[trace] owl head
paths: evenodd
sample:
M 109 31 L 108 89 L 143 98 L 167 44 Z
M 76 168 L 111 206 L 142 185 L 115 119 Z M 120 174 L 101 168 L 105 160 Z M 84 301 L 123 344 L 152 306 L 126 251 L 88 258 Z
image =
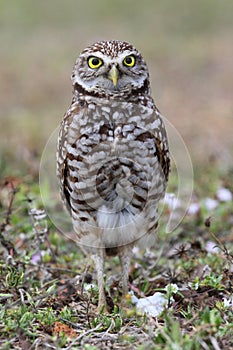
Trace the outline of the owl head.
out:
M 149 76 L 147 66 L 142 56 L 138 50 L 129 43 L 120 41 L 113 40 L 111 41 L 104 41 L 98 42 L 86 48 L 80 55 L 75 64 L 71 78 L 74 88 L 76 91 L 95 96 L 125 96 L 139 92 L 143 92 L 148 93 L 149 87 Z

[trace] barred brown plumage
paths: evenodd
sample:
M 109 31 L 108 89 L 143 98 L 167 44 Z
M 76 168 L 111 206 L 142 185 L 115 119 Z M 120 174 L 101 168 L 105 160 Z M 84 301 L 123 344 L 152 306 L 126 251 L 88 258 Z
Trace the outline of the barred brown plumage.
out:
M 158 222 L 158 202 L 164 195 L 168 178 L 170 161 L 166 131 L 160 114 L 150 94 L 149 74 L 146 64 L 140 53 L 131 45 L 125 42 L 115 41 L 103 41 L 86 48 L 80 55 L 75 64 L 72 75 L 73 91 L 73 97 L 71 106 L 62 120 L 58 141 L 57 162 L 57 172 L 60 183 L 61 196 L 72 217 L 73 225 L 78 238 L 78 243 L 84 245 L 87 251 L 91 252 L 96 264 L 99 293 L 99 307 L 106 303 L 104 288 L 104 257 L 111 254 L 119 256 L 122 268 L 122 276 L 123 294 L 127 293 L 128 287 L 128 276 L 132 247 L 136 244 L 142 247 L 149 247 L 154 243 Z M 92 60 L 90 65 L 90 56 Z

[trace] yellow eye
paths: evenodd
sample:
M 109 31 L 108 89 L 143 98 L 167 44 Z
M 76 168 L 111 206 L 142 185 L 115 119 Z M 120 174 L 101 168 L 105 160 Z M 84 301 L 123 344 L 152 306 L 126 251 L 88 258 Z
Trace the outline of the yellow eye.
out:
M 132 55 L 125 57 L 123 61 L 123 63 L 125 66 L 132 67 L 135 65 L 135 61 L 136 61 L 134 56 Z
M 88 60 L 88 64 L 90 68 L 95 69 L 100 67 L 103 63 L 103 62 L 100 58 L 92 56 L 93 57 L 89 57 Z

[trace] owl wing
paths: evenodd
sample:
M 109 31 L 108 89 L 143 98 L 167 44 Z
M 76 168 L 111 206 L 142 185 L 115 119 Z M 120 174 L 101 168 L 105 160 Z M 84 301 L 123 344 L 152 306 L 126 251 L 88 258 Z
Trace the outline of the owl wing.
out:
M 154 106 L 155 114 L 160 117 L 158 118 L 161 120 L 161 124 L 160 133 L 159 132 L 160 138 L 157 133 L 155 136 L 156 154 L 162 170 L 163 171 L 166 182 L 168 181 L 169 174 L 170 170 L 170 161 L 169 148 L 167 135 L 164 123 L 163 122 L 161 113 L 159 111 L 156 106 Z
M 68 144 L 71 144 L 68 141 L 68 135 L 69 129 L 75 115 L 80 115 L 80 119 L 83 113 L 83 109 L 78 102 L 72 104 L 69 110 L 65 114 L 61 124 L 59 134 L 57 146 L 57 176 L 59 180 L 60 189 L 60 193 L 62 200 L 66 207 L 69 213 L 71 210 L 70 192 L 71 190 L 68 183 L 68 178 L 70 170 L 68 166 L 68 159 L 71 159 L 72 154 L 68 152 Z M 77 130 L 75 138 L 78 139 L 80 135 Z
M 167 146 L 167 142 L 165 143 L 161 141 L 158 137 L 155 137 L 156 150 L 156 154 L 159 162 L 164 174 L 165 180 L 168 181 L 169 174 L 170 170 L 170 162 L 169 151 Z

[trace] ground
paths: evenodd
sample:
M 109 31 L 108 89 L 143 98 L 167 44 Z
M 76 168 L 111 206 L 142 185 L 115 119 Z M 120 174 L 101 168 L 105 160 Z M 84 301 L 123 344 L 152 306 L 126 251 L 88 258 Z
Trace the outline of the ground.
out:
M 158 240 L 154 248 L 143 252 L 135 251 L 131 264 L 130 277 L 130 288 L 138 298 L 150 296 L 159 291 L 168 298 L 167 306 L 157 318 L 139 312 L 128 297 L 128 306 L 122 309 L 119 299 L 119 264 L 116 258 L 109 259 L 106 264 L 107 277 L 106 290 L 111 310 L 110 314 L 96 312 L 97 300 L 96 274 L 89 256 L 85 256 L 82 251 L 55 228 L 46 215 L 40 202 L 38 185 L 27 178 L 6 178 L 1 188 L 0 196 L 3 212 L 3 219 L 1 223 L 1 239 L 2 247 L 0 296 L 1 300 L 0 324 L 1 330 L 0 343 L 3 349 L 43 349 L 47 348 L 60 349 L 188 349 L 232 349 L 233 310 L 232 287 L 233 283 L 232 224 L 232 201 L 219 195 L 218 188 L 228 188 L 228 194 L 233 192 L 231 181 L 232 173 L 227 173 L 219 179 L 216 175 L 207 195 L 215 201 L 216 209 L 208 208 L 205 188 L 199 187 L 200 194 L 194 202 L 199 206 L 197 210 L 188 214 L 176 230 L 171 233 L 166 233 L 164 224 L 170 212 L 169 206 L 165 206 L 160 226 Z M 175 286 L 175 290 L 169 293 L 165 292 L 165 286 Z
M 0 165 L 0 301 L 0 349 L 7 349 L 183 349 L 233 349 L 233 303 L 232 299 L 233 273 L 233 218 L 232 205 L 233 183 L 232 152 L 233 148 L 232 133 L 233 122 L 232 79 L 233 72 L 232 19 L 233 3 L 226 0 L 199 0 L 188 3 L 184 0 L 156 2 L 152 0 L 111 2 L 104 0 L 89 5 L 83 0 L 52 0 L 48 3 L 12 0 L 0 3 L 1 78 L 0 91 L 1 112 Z M 58 198 L 49 197 L 51 180 L 39 183 L 39 171 L 48 169 L 44 165 L 50 163 L 50 157 L 40 159 L 44 154 L 54 157 L 50 141 L 44 153 L 45 146 L 51 134 L 58 125 L 71 100 L 71 86 L 69 78 L 74 60 L 83 48 L 96 40 L 109 38 L 131 41 L 143 54 L 149 66 L 153 95 L 159 108 L 169 122 L 171 152 L 174 156 L 168 191 L 176 202 L 179 188 L 183 195 L 178 214 L 187 212 L 182 221 L 172 232 L 166 233 L 166 224 L 172 211 L 172 200 L 167 200 L 162 212 L 156 245 L 149 251 L 134 251 L 130 273 L 130 289 L 137 298 L 149 297 L 160 291 L 166 299 L 167 305 L 158 317 L 140 313 L 129 294 L 126 298 L 127 307 L 122 308 L 119 299 L 119 263 L 115 257 L 106 261 L 106 291 L 111 313 L 96 313 L 97 298 L 96 275 L 92 260 L 72 241 L 73 231 L 65 235 L 55 226 L 48 209 L 41 197 L 49 199 L 52 209 L 65 215 Z M 185 195 L 186 186 L 180 188 L 175 163 L 177 159 L 181 178 L 188 181 L 188 190 L 191 194 L 191 203 Z M 184 143 L 190 155 L 191 163 L 182 163 L 188 156 Z M 184 141 L 177 146 L 177 131 Z

